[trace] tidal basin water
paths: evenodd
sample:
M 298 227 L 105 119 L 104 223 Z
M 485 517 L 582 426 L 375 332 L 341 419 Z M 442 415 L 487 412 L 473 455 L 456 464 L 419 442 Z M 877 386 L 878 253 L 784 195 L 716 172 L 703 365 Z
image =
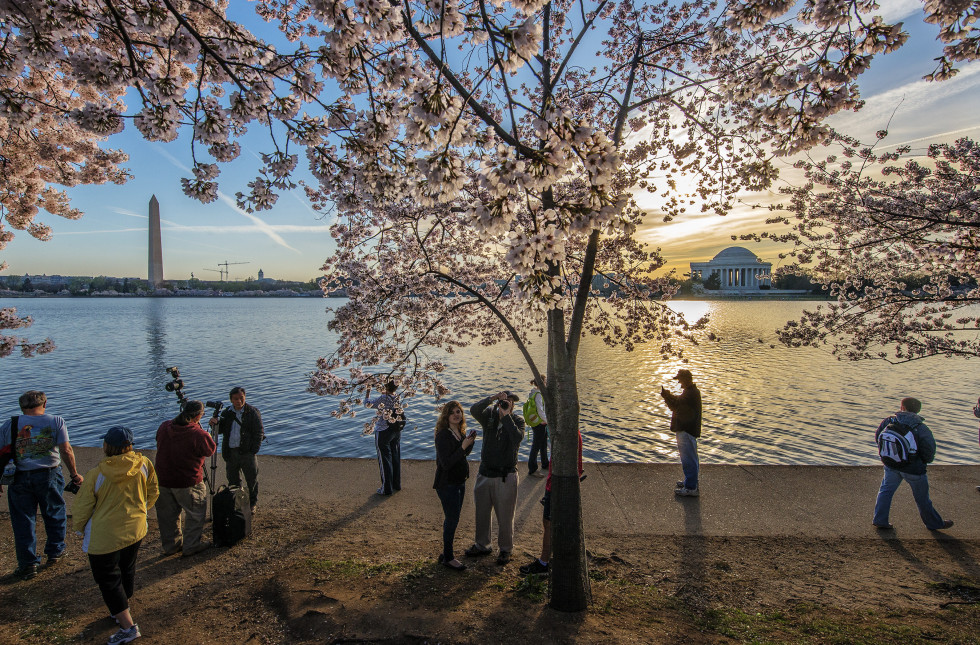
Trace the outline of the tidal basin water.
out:
M 872 434 L 881 418 L 896 410 L 901 396 L 916 396 L 924 402 L 922 415 L 935 433 L 939 448 L 937 464 L 970 464 L 978 461 L 977 424 L 971 409 L 980 394 L 977 372 L 980 362 L 963 359 L 931 359 L 893 367 L 883 362 L 846 363 L 814 349 L 770 348 L 775 329 L 815 302 L 765 301 L 674 302 L 674 306 L 694 319 L 707 311 L 719 340 L 686 349 L 688 363 L 661 359 L 653 346 L 626 352 L 590 338 L 583 343 L 578 367 L 585 460 L 613 462 L 668 462 L 678 460 L 673 436 L 669 431 L 669 413 L 658 394 L 661 384 L 678 391 L 671 377 L 679 367 L 691 368 L 704 396 L 704 429 L 700 452 L 704 463 L 859 465 L 878 463 Z M 58 347 L 52 354 L 26 359 L 16 356 L 0 359 L 0 413 L 17 414 L 17 396 L 29 388 L 47 392 L 50 412 L 66 417 L 73 445 L 98 446 L 106 428 L 120 423 L 134 429 L 138 447 L 152 448 L 158 423 L 178 413 L 176 396 L 163 388 L 170 379 L 164 368 L 179 365 L 189 398 L 226 401 L 231 386 L 245 386 L 249 402 L 261 410 L 268 438 L 261 451 L 266 454 L 374 458 L 373 438 L 360 435 L 372 412 L 366 410 L 353 419 L 331 417 L 336 401 L 304 391 L 316 358 L 332 351 L 336 338 L 326 330 L 327 310 L 343 301 L 306 298 L 147 298 L 115 299 L 53 298 L 49 299 L 0 299 L 0 307 L 14 307 L 37 320 L 26 332 L 34 341 L 50 336 Z M 508 345 L 469 349 L 445 357 L 452 396 L 467 406 L 490 393 L 511 389 L 526 397 L 530 374 L 518 352 Z M 434 459 L 432 432 L 439 403 L 418 397 L 407 404 L 408 422 L 402 441 L 404 458 Z M 531 348 L 537 355 L 544 354 L 543 340 Z M 529 444 L 526 440 L 520 453 L 525 460 Z

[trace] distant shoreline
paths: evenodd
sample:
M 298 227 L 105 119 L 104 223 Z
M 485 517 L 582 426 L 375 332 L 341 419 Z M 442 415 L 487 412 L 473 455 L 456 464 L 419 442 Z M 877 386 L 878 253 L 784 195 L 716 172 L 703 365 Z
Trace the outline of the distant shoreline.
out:
M 19 292 L 0 291 L 0 298 L 47 298 L 184 298 L 289 298 L 293 297 L 312 298 L 347 298 L 346 294 L 334 294 L 326 295 L 316 292 L 300 292 L 284 290 L 270 292 L 248 292 L 244 293 L 222 292 L 204 294 L 196 293 L 173 292 L 164 294 L 101 293 L 80 295 L 52 293 L 26 294 Z M 718 294 L 691 296 L 685 295 L 671 298 L 670 301 L 758 301 L 762 300 L 783 301 L 789 300 L 798 301 L 830 301 L 830 297 L 811 294 L 760 293 L 747 294 Z

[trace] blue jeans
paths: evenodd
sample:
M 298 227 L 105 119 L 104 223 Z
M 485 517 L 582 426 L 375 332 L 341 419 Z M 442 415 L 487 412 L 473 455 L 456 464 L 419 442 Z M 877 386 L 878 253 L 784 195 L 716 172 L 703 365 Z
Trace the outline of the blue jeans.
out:
M 64 481 L 60 466 L 50 469 L 41 469 L 30 471 L 17 471 L 13 485 L 8 486 L 8 504 L 15 544 L 18 567 L 40 564 L 41 559 L 36 550 L 36 533 L 35 528 L 37 511 L 40 510 L 46 531 L 46 543 L 44 551 L 48 556 L 57 555 L 64 551 L 67 521 L 66 508 L 63 495 Z
M 447 485 L 436 489 L 443 508 L 445 518 L 443 528 L 443 560 L 448 562 L 454 559 L 454 542 L 455 534 L 459 521 L 465 495 L 465 484 L 458 485 Z
M 401 432 L 396 430 L 385 430 L 375 433 L 375 439 L 381 478 L 381 489 L 384 495 L 389 495 L 396 491 L 401 490 L 400 475 L 400 440 Z
M 529 454 L 528 463 L 529 474 L 535 472 L 538 468 L 537 460 L 540 453 L 540 458 L 541 468 L 546 471 L 549 469 L 550 462 L 548 456 L 548 430 L 546 424 L 541 424 L 536 426 L 532 426 L 532 442 Z
M 684 475 L 684 488 L 691 489 L 697 489 L 698 485 L 699 463 L 697 449 L 697 438 L 686 432 L 681 431 L 676 434 L 676 439 L 682 468 Z
M 873 524 L 883 526 L 889 524 L 889 512 L 893 496 L 903 479 L 909 483 L 921 518 L 927 528 L 931 530 L 942 528 L 944 524 L 943 519 L 934 508 L 929 496 L 929 487 L 926 473 L 919 475 L 906 473 L 884 466 L 884 476 L 877 497 L 874 511 Z

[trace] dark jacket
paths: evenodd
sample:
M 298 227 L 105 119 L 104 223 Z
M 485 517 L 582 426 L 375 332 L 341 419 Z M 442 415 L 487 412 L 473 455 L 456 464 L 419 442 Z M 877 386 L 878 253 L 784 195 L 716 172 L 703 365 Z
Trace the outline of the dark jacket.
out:
M 888 424 L 896 420 L 911 427 L 917 443 L 917 452 L 908 465 L 893 469 L 908 474 L 921 475 L 926 473 L 928 464 L 934 461 L 937 448 L 933 433 L 923 422 L 920 416 L 911 412 L 899 411 L 895 415 L 885 418 L 881 423 L 875 433 L 876 444 L 879 435 Z
M 516 472 L 519 448 L 524 435 L 525 422 L 521 417 L 513 413 L 501 419 L 497 413 L 497 407 L 491 404 L 492 398 L 488 397 L 471 406 L 470 413 L 483 427 L 483 435 L 479 473 L 486 477 L 503 477 L 512 472 Z
M 452 431 L 447 428 L 437 434 L 435 440 L 437 468 L 433 488 L 438 489 L 448 485 L 462 485 L 469 476 L 469 465 L 466 458 L 472 450 L 472 444 L 464 450 L 462 446 L 462 440 L 457 440 Z
M 216 445 L 210 434 L 197 423 L 186 425 L 177 425 L 171 420 L 167 420 L 159 427 L 156 434 L 157 452 L 155 462 L 155 468 L 160 486 L 168 488 L 187 488 L 203 482 L 203 468 L 206 457 L 213 455 L 216 449 Z
M 241 439 L 239 449 L 245 453 L 256 454 L 259 450 L 265 435 L 261 416 L 258 410 L 245 402 L 242 414 L 242 426 L 240 432 Z M 218 431 L 223 436 L 222 443 L 222 453 L 229 451 L 229 440 L 232 424 L 236 417 L 234 409 L 230 406 L 223 411 L 219 420 Z
M 667 391 L 662 391 L 661 395 L 664 399 L 667 406 L 672 412 L 670 430 L 675 433 L 686 432 L 695 437 L 700 437 L 702 426 L 702 403 L 700 391 L 695 384 L 682 385 L 683 390 L 679 396 Z

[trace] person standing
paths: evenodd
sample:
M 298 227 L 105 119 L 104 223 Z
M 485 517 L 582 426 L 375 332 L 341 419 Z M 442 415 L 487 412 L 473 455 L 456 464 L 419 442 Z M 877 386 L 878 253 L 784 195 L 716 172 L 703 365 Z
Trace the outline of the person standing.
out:
M 385 393 L 373 399 L 370 398 L 371 386 L 367 388 L 365 396 L 365 406 L 378 410 L 373 427 L 381 481 L 381 485 L 375 493 L 388 496 L 401 489 L 400 478 L 400 443 L 401 431 L 404 424 L 404 416 L 399 398 L 395 393 L 397 385 L 393 379 L 385 383 Z M 401 414 L 401 422 L 397 417 Z
M 513 412 L 519 398 L 507 390 L 483 399 L 472 406 L 470 413 L 482 425 L 483 435 L 480 464 L 474 488 L 475 516 L 476 521 L 475 542 L 464 554 L 471 557 L 480 557 L 492 553 L 491 542 L 491 511 L 496 518 L 498 531 L 498 565 L 505 565 L 510 561 L 514 538 L 514 516 L 516 508 L 519 479 L 516 467 L 519 447 L 524 434 L 525 421 Z
M 437 467 L 433 487 L 436 491 L 444 510 L 443 539 L 443 549 L 438 559 L 440 564 L 457 571 L 463 571 L 467 567 L 456 559 L 454 553 L 454 541 L 465 494 L 465 483 L 469 475 L 469 465 L 466 458 L 472 450 L 476 436 L 475 429 L 467 433 L 463 409 L 457 401 L 451 401 L 443 406 L 436 424 L 434 435 Z
M 543 397 L 537 386 L 536 382 L 533 378 L 531 382 L 532 388 L 523 407 L 525 423 L 531 426 L 532 434 L 532 441 L 528 461 L 528 472 L 530 476 L 539 477 L 544 477 L 549 471 L 550 466 L 548 454 L 548 433 L 546 409 L 544 404 Z M 538 458 L 540 454 L 540 470 L 538 466 Z M 546 383 L 545 376 L 542 380 Z
M 22 414 L 11 418 L 0 427 L 0 457 L 4 451 L 12 458 L 16 469 L 13 482 L 8 486 L 8 504 L 17 560 L 16 577 L 26 580 L 36 575 L 41 559 L 36 550 L 36 516 L 39 509 L 45 526 L 46 540 L 44 551 L 47 557 L 46 566 L 54 565 L 64 557 L 66 548 L 67 513 L 63 493 L 65 485 L 61 469 L 62 460 L 68 469 L 71 483 L 77 486 L 85 480 L 77 471 L 74 454 L 70 445 L 66 423 L 62 417 L 46 414 L 46 397 L 43 391 L 30 390 L 19 396 L 19 404 Z
M 980 418 L 980 400 L 979 398 L 977 404 L 974 406 L 973 411 L 975 417 Z M 976 490 L 980 493 L 980 486 L 976 486 Z M 980 432 L 978 432 L 978 440 L 980 440 Z
M 119 625 L 119 629 L 108 641 L 109 645 L 130 642 L 140 637 L 141 633 L 130 612 L 129 601 L 134 592 L 136 564 L 139 548 L 148 530 L 147 515 L 149 507 L 153 506 L 159 495 L 156 473 L 149 459 L 133 450 L 133 432 L 127 428 L 114 425 L 103 438 L 104 459 L 87 474 L 73 506 L 73 521 L 75 530 L 83 534 L 83 549 L 88 555 L 91 570 L 109 612 Z
M 229 485 L 240 487 L 243 474 L 247 485 L 251 510 L 255 511 L 259 489 L 257 479 L 258 474 L 257 455 L 265 436 L 261 415 L 258 409 L 246 403 L 245 388 L 235 386 L 230 392 L 231 407 L 224 410 L 218 420 L 213 418 L 208 422 L 213 428 L 216 424 L 222 437 L 222 454 L 226 467 L 226 477 Z
M 207 488 L 203 480 L 205 459 L 216 452 L 216 443 L 209 433 L 203 430 L 199 423 L 204 413 L 204 403 L 194 400 L 187 402 L 178 416 L 161 424 L 156 433 L 157 452 L 155 465 L 160 487 L 160 495 L 156 505 L 156 511 L 164 556 L 181 552 L 185 556 L 192 555 L 209 547 L 209 543 L 201 541 L 207 513 Z M 182 512 L 184 517 L 182 530 L 181 516 Z
M 889 523 L 889 511 L 894 494 L 903 480 L 909 483 L 922 521 L 929 530 L 940 530 L 953 527 L 953 520 L 944 520 L 935 509 L 930 499 L 926 465 L 934 460 L 936 452 L 936 444 L 934 436 L 919 414 L 921 410 L 921 402 L 914 398 L 908 397 L 902 399 L 897 413 L 884 419 L 875 432 L 875 441 L 890 424 L 900 424 L 902 430 L 907 428 L 915 439 L 916 449 L 915 454 L 911 455 L 907 464 L 894 466 L 884 465 L 884 475 L 874 506 L 873 525 L 878 529 L 892 529 L 893 525 Z
M 552 540 L 551 527 L 551 504 L 552 474 L 549 466 L 545 492 L 540 502 L 543 506 L 542 519 L 542 544 L 540 556 L 527 564 L 519 567 L 519 575 L 525 576 L 530 575 L 540 576 L 549 574 Z M 581 432 L 578 433 L 578 472 L 580 481 L 585 479 L 582 451 L 583 451 L 583 442 Z
M 662 387 L 660 393 L 672 413 L 670 430 L 676 434 L 677 446 L 685 480 L 676 482 L 675 494 L 679 496 L 699 496 L 699 465 L 697 441 L 701 434 L 702 424 L 702 403 L 701 394 L 694 382 L 692 373 L 686 369 L 680 369 L 674 377 L 681 385 L 682 391 L 680 395 L 676 395 Z

